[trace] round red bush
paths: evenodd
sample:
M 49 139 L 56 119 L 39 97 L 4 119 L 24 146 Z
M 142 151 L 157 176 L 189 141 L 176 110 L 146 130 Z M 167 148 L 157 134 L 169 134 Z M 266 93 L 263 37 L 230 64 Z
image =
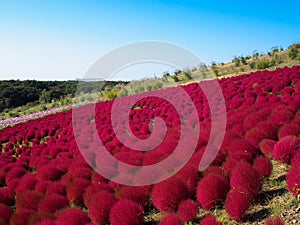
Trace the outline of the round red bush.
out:
M 230 188 L 229 182 L 228 182 L 227 178 L 220 174 L 211 174 L 213 173 L 209 174 L 200 181 L 198 185 L 197 192 L 197 199 L 203 209 L 209 210 L 213 208 L 218 205 L 223 203 Z
M 38 210 L 39 212 L 54 213 L 58 210 L 59 210 L 68 206 L 69 204 L 69 203 L 68 199 L 64 196 L 57 194 L 53 194 L 51 195 L 46 195 L 46 197 L 42 200 L 40 202 L 38 206 Z
M 26 191 L 16 196 L 16 209 L 17 211 L 25 209 L 37 210 L 39 202 L 43 199 L 44 195 L 42 193 L 35 191 Z
M 89 186 L 85 189 L 85 192 L 83 197 L 84 203 L 87 208 L 89 208 L 89 205 L 91 201 L 92 200 L 94 195 L 102 192 L 107 193 L 112 193 L 115 191 L 105 183 L 100 183 L 102 184 L 93 184 Z
M 63 172 L 54 166 L 50 164 L 48 165 L 46 165 L 37 169 L 36 178 L 39 180 L 49 180 L 53 181 L 55 180 L 59 180 L 63 174 Z
M 9 180 L 16 178 L 21 178 L 26 172 L 26 170 L 22 167 L 14 167 L 16 168 L 12 168 L 7 174 L 5 179 L 6 183 L 10 181 Z
M 26 209 L 24 210 L 19 210 L 13 214 L 13 215 L 10 220 L 10 225 L 27 225 L 30 217 L 36 212 L 34 210 L 30 210 Z
M 248 209 L 249 208 L 252 201 L 252 197 L 248 195 L 250 194 L 240 192 L 233 190 L 229 192 L 226 198 L 225 205 L 226 212 L 227 212 L 230 217 L 239 222 L 244 218 L 244 215 L 245 213 Z
M 0 202 L 9 206 L 10 206 L 14 205 L 15 199 L 13 194 L 13 190 L 12 192 L 9 188 L 0 188 Z
M 162 218 L 162 220 L 157 224 L 160 225 L 183 225 L 182 221 L 179 218 L 176 214 L 170 213 L 168 214 Z
M 273 168 L 270 159 L 263 156 L 258 156 L 254 161 L 253 167 L 259 174 L 261 178 L 269 177 L 271 175 L 272 169 Z
M 68 185 L 67 190 L 67 197 L 69 200 L 69 201 L 78 206 L 83 206 L 83 196 L 85 192 L 85 190 L 91 183 L 85 179 L 77 179 Z
M 292 165 L 286 177 L 286 180 L 288 188 L 293 195 L 298 196 L 300 193 L 300 167 L 299 160 L 297 164 L 292 164 Z
M 190 199 L 189 199 L 181 202 L 178 208 L 178 210 L 177 212 L 182 221 L 187 222 L 191 221 L 194 222 L 199 211 L 197 203 Z
M 13 213 L 13 210 L 9 207 L 6 205 L 2 203 L 0 203 L 0 223 L 2 220 L 4 224 L 9 224 L 9 221 Z
M 280 217 L 273 217 L 275 218 L 270 218 L 266 219 L 265 224 L 266 225 L 284 225 L 284 223 L 281 219 Z
M 117 198 L 120 199 L 129 199 L 143 206 L 145 206 L 149 204 L 150 200 L 151 190 L 151 186 L 142 186 L 138 187 L 134 186 L 124 186 L 117 194 Z
M 32 190 L 34 190 L 35 186 L 37 182 L 36 178 L 35 178 L 34 174 L 28 173 L 29 174 L 25 174 L 20 180 L 16 188 L 16 194 L 19 194 L 25 191 Z
M 155 185 L 154 185 L 152 193 L 152 200 L 153 204 L 158 210 L 168 212 L 175 212 L 178 206 L 181 201 L 186 199 L 189 197 L 187 188 L 183 183 L 183 182 L 177 179 L 171 179 L 164 181 Z
M 56 221 L 56 225 L 82 225 L 90 222 L 90 220 L 88 216 L 82 210 L 74 208 L 70 208 L 61 212 L 58 216 Z
M 230 184 L 231 188 L 237 191 L 244 193 L 246 193 L 254 197 L 254 198 L 257 197 L 261 189 L 262 185 L 260 177 L 258 173 L 251 165 L 247 163 L 242 162 L 238 164 L 237 164 L 235 168 L 232 171 L 230 179 Z
M 260 142 L 259 147 L 261 151 L 265 156 L 270 158 L 272 155 L 272 153 L 273 149 L 277 142 L 273 140 L 269 139 L 265 139 Z
M 290 163 L 291 158 L 295 155 L 296 151 L 300 148 L 300 142 L 297 138 L 296 136 L 286 136 L 284 137 L 278 141 L 274 147 L 272 154 L 273 158 L 277 161 L 285 163 Z
M 106 192 L 101 192 L 94 195 L 93 195 L 92 199 L 89 205 L 89 216 L 92 220 L 95 223 L 101 225 L 107 224 L 109 221 L 109 215 L 110 211 L 114 205 L 117 201 L 113 194 Z
M 65 184 L 59 181 L 54 181 L 56 182 L 51 182 L 47 188 L 46 193 L 46 195 L 57 194 L 64 195 L 65 197 L 66 193 L 66 188 Z
M 140 225 L 144 223 L 144 219 L 143 208 L 142 206 L 130 200 L 124 199 L 123 200 L 119 200 L 113 207 L 110 212 L 110 217 L 109 215 L 111 225 Z
M 52 221 L 55 219 L 55 215 L 51 213 L 41 212 L 36 212 L 30 216 L 28 223 L 28 225 L 35 225 L 41 223 L 41 222 L 46 220 L 49 221 L 49 220 Z
M 212 215 L 208 215 L 204 217 L 201 221 L 200 225 L 222 225 L 222 223 L 218 222 L 214 216 Z

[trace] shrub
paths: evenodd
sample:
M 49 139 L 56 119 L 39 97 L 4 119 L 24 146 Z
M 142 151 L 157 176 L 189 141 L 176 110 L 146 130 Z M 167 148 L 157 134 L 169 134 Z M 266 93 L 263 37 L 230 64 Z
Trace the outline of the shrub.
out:
M 41 194 L 46 194 L 46 191 L 48 187 L 51 183 L 51 181 L 43 180 L 42 181 L 38 181 L 36 185 L 35 186 L 34 190 L 43 193 Z
M 273 140 L 269 139 L 265 139 L 261 141 L 259 145 L 261 152 L 267 157 L 271 157 L 272 155 L 272 153 L 273 149 L 277 142 Z
M 113 194 L 106 192 L 101 192 L 99 193 L 98 193 L 93 196 L 91 201 L 89 205 L 89 216 L 92 220 L 95 223 L 101 225 L 107 224 L 109 221 L 109 215 L 110 211 L 116 202 L 117 201 Z
M 2 203 L 0 203 L 0 223 L 2 220 L 4 224 L 9 224 L 9 221 L 13 213 L 13 210 L 6 205 Z
M 10 225 L 27 225 L 28 222 L 30 217 L 36 212 L 34 210 L 30 210 L 26 209 L 24 210 L 19 210 L 13 214 L 13 215 L 10 220 Z
M 198 206 L 193 200 L 189 199 L 181 202 L 178 208 L 178 210 L 177 212 L 182 221 L 187 222 L 191 221 L 194 222 L 199 211 Z
M 25 191 L 30 190 L 34 190 L 35 186 L 37 182 L 37 180 L 35 178 L 34 174 L 28 173 L 29 174 L 25 174 L 20 180 L 16 188 L 16 194 L 19 194 Z
M 197 199 L 200 204 L 204 209 L 209 210 L 220 204 L 222 204 L 226 197 L 226 195 L 230 188 L 228 180 L 223 176 L 220 174 L 209 174 L 200 181 L 197 188 Z
M 54 166 L 50 164 L 51 165 L 48 165 L 41 167 L 37 169 L 36 178 L 40 180 L 50 180 L 54 181 L 55 180 L 59 180 L 60 178 L 63 174 L 63 172 Z
M 221 223 L 217 221 L 215 217 L 212 215 L 208 215 L 204 217 L 201 221 L 200 225 L 222 225 Z
M 38 211 L 43 212 L 50 213 L 54 213 L 58 210 L 68 206 L 69 204 L 69 203 L 68 199 L 64 196 L 56 194 L 52 194 L 54 195 L 48 195 L 42 200 L 40 202 L 38 206 Z
M 53 221 L 55 218 L 54 214 L 42 212 L 36 212 L 30 216 L 28 223 L 28 225 L 35 225 L 40 223 L 44 221 Z
M 300 193 L 300 175 L 299 177 L 300 171 L 300 167 L 299 162 L 298 160 L 297 164 L 292 164 L 292 165 L 286 177 L 286 180 L 288 188 L 293 195 L 298 196 Z M 300 154 L 296 154 L 299 155 L 300 155 Z M 298 158 L 300 158 L 299 156 Z
M 83 197 L 84 203 L 87 208 L 89 208 L 89 205 L 91 201 L 92 200 L 94 195 L 102 192 L 107 193 L 112 193 L 115 191 L 105 183 L 101 183 L 103 184 L 93 184 L 89 186 L 85 189 L 85 192 Z
M 270 159 L 267 158 L 263 156 L 258 156 L 254 161 L 253 167 L 259 174 L 261 178 L 268 177 L 271 175 L 272 169 L 272 165 Z
M 276 217 L 274 218 L 270 218 L 266 219 L 265 224 L 266 225 L 284 225 L 284 224 L 280 217 Z
M 15 205 L 14 204 L 15 201 L 13 193 L 10 189 L 6 188 L 0 188 L 0 202 L 9 206 Z
M 21 178 L 26 172 L 26 170 L 22 167 L 16 167 L 12 169 L 7 173 L 7 174 L 5 179 L 6 183 L 10 180 L 16 178 Z
M 143 207 L 140 205 L 130 200 L 125 199 L 123 200 L 119 200 L 113 207 L 110 212 L 109 216 L 111 225 L 140 225 L 144 223 L 143 212 Z
M 279 139 L 282 139 L 283 137 L 292 135 L 297 136 L 300 130 L 299 131 L 299 127 L 292 124 L 286 124 L 282 126 L 279 131 L 278 136 Z
M 86 187 L 90 186 L 90 182 L 85 179 L 77 179 L 68 185 L 67 190 L 67 197 L 69 200 L 69 201 L 78 206 L 83 206 L 83 197 Z
M 299 148 L 300 144 L 300 143 L 296 136 L 286 136 L 284 137 L 278 141 L 274 147 L 272 154 L 273 158 L 277 161 L 285 163 L 290 163 L 290 160 L 294 155 Z
M 180 180 L 174 179 L 170 179 L 162 182 L 155 185 L 154 185 L 152 193 L 152 198 L 153 204 L 158 210 L 168 212 L 175 212 L 178 206 L 181 201 L 188 198 L 188 191 L 186 186 Z
M 252 201 L 252 197 L 248 195 L 250 194 L 240 192 L 235 190 L 231 190 L 228 194 L 226 198 L 225 205 L 225 209 L 229 216 L 235 220 L 239 222 L 244 218 L 244 215 L 246 211 L 249 207 Z
M 80 225 L 85 224 L 90 222 L 90 220 L 88 217 L 82 210 L 74 208 L 68 208 L 59 214 L 56 221 L 56 225 Z
M 39 192 L 35 191 L 25 191 L 18 195 L 17 194 L 16 203 L 16 209 L 19 210 L 26 209 L 37 210 L 38 205 L 41 200 L 45 196 Z
M 143 186 L 139 187 L 131 186 L 125 186 L 118 192 L 117 197 L 117 198 L 122 199 L 129 199 L 143 206 L 145 206 L 149 204 L 151 192 L 151 186 Z
M 248 194 L 253 197 L 256 197 L 261 189 L 262 186 L 260 178 L 258 173 L 253 169 L 251 165 L 247 163 L 241 162 L 241 163 L 237 164 L 235 168 L 233 170 L 231 174 L 230 180 L 230 184 L 231 188 L 237 191 Z
M 47 195 L 55 194 L 66 195 L 66 187 L 64 183 L 63 185 L 63 183 L 59 181 L 54 181 L 56 182 L 51 182 L 47 188 L 46 192 L 46 196 Z
M 182 221 L 180 220 L 176 214 L 170 213 L 168 214 L 162 218 L 162 220 L 157 224 L 160 225 L 183 225 Z

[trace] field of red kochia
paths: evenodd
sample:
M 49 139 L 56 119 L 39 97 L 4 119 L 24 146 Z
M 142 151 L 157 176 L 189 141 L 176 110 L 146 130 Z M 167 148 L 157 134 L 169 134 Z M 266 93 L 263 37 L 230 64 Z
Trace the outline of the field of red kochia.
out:
M 181 119 L 175 108 L 167 100 L 151 96 L 151 92 L 140 94 L 141 98 L 132 109 L 129 115 L 129 122 L 132 133 L 140 139 L 148 139 L 151 134 L 153 117 L 159 117 L 166 122 L 166 134 L 162 143 L 150 151 L 136 151 L 129 147 L 132 143 L 123 143 L 116 137 L 114 128 L 119 124 L 112 124 L 111 118 L 112 100 L 95 104 L 95 116 L 88 113 L 77 114 L 76 118 L 72 117 L 72 110 L 33 120 L 0 130 L 0 144 L 1 148 L 0 161 L 0 225 L 75 225 L 90 224 L 137 225 L 144 224 L 150 212 L 160 211 L 163 215 L 159 225 L 175 225 L 190 221 L 206 225 L 220 224 L 213 215 L 200 219 L 197 215 L 200 207 L 206 210 L 212 210 L 217 206 L 224 207 L 231 218 L 241 222 L 252 203 L 259 202 L 263 182 L 272 172 L 272 160 L 290 165 L 290 170 L 286 177 L 288 188 L 295 197 L 300 194 L 300 67 L 296 67 L 279 69 L 272 71 L 260 71 L 245 75 L 219 80 L 225 98 L 227 113 L 227 123 L 225 136 L 218 154 L 210 166 L 203 171 L 198 171 L 198 166 L 210 138 L 221 138 L 217 135 L 210 137 L 211 117 L 211 110 L 204 94 L 198 84 L 190 84 L 186 86 L 163 89 L 155 92 L 178 101 L 186 115 L 196 113 L 200 126 L 200 132 L 196 147 L 187 164 L 171 177 L 154 185 L 140 186 L 122 185 L 109 180 L 97 173 L 92 167 L 104 169 L 112 177 L 121 176 L 118 163 L 112 165 L 103 160 L 100 155 L 90 150 L 94 143 L 95 138 L 100 138 L 107 151 L 118 160 L 124 163 L 141 167 L 155 164 L 168 158 L 180 140 L 181 131 Z M 179 89 L 183 88 L 193 102 L 181 101 Z M 197 124 L 194 118 L 186 117 L 184 123 L 191 127 Z M 84 158 L 77 145 L 88 148 Z M 76 143 L 76 135 L 84 136 L 82 143 Z M 94 106 L 88 105 L 80 108 L 83 113 Z M 125 106 L 132 96 L 121 98 Z M 218 102 L 214 102 L 214 110 L 218 110 Z M 138 175 L 140 170 L 127 172 Z M 197 108 L 194 112 L 191 103 Z M 96 126 L 96 133 L 91 127 Z M 77 128 L 74 133 L 74 122 Z M 209 81 L 204 81 L 209 86 Z

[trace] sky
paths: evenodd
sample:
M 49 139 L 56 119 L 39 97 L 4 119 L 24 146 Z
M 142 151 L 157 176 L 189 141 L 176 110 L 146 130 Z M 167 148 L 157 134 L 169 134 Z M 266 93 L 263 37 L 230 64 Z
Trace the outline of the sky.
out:
M 105 54 L 120 46 L 135 42 L 150 40 L 163 41 L 179 45 L 195 53 L 204 63 L 209 64 L 213 61 L 220 63 L 231 61 L 234 56 L 250 55 L 256 50 L 265 53 L 275 46 L 286 48 L 293 43 L 300 41 L 300 18 L 298 14 L 300 6 L 300 1 L 263 1 L 259 0 L 241 1 L 162 0 L 147 0 L 107 1 L 103 0 L 87 1 L 68 0 L 64 1 L 54 0 L 50 1 L 38 0 L 17 1 L 13 0 L 9 1 L 0 0 L 0 80 L 7 79 L 66 80 L 72 80 L 83 77 L 85 73 L 95 61 Z M 120 79 L 132 79 L 138 72 L 142 76 L 152 76 L 172 68 L 156 68 L 133 69 Z

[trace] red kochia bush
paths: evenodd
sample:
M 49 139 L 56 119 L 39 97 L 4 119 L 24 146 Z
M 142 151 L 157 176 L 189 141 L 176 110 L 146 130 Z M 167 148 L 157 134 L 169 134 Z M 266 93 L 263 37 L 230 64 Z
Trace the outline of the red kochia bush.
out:
M 241 162 L 233 169 L 230 180 L 230 184 L 231 188 L 237 191 L 244 193 L 246 193 L 253 197 L 257 197 L 258 194 L 261 189 L 261 185 L 262 186 L 259 174 L 254 170 L 250 164 L 243 162 Z
M 252 197 L 247 193 L 238 192 L 238 191 L 233 190 L 229 192 L 226 198 L 225 205 L 226 212 L 227 212 L 230 217 L 239 222 L 244 218 L 244 214 L 249 207 L 252 201 Z
M 39 192 L 35 191 L 25 191 L 18 195 L 17 194 L 16 203 L 16 210 L 28 209 L 37 210 L 38 205 L 41 200 L 45 196 Z
M 209 174 L 200 181 L 198 185 L 197 192 L 197 199 L 202 207 L 203 208 L 207 210 L 209 210 L 214 207 L 222 203 L 225 199 L 230 187 L 228 180 L 223 175 L 219 174 L 211 174 L 213 173 Z
M 68 185 L 67 190 L 67 198 L 68 198 L 70 202 L 74 203 L 75 205 L 82 206 L 83 204 L 83 197 L 86 187 L 88 187 L 90 184 L 90 182 L 85 179 L 76 179 Z
M 9 224 L 9 221 L 13 213 L 13 210 L 6 205 L 1 203 L 0 204 L 0 225 L 2 220 L 3 222 L 3 224 Z
M 10 189 L 6 188 L 0 188 L 0 202 L 9 206 L 14 205 L 15 200 L 14 197 L 13 193 Z
M 83 197 L 84 203 L 87 208 L 89 208 L 90 203 L 93 198 L 94 195 L 102 192 L 107 193 L 113 193 L 114 190 L 105 183 L 100 183 L 102 184 L 93 184 L 89 186 L 85 189 L 85 192 Z
M 273 140 L 269 139 L 265 139 L 261 141 L 259 145 L 261 152 L 267 157 L 271 157 L 272 155 L 272 153 L 273 149 L 277 142 Z
M 172 213 L 168 214 L 162 218 L 162 220 L 157 224 L 160 225 L 183 225 L 182 221 L 180 220 L 176 214 L 175 214 Z
M 16 188 L 16 194 L 20 194 L 22 192 L 30 190 L 34 190 L 35 186 L 37 182 L 37 181 L 34 174 L 28 173 L 29 174 L 25 174 L 20 180 L 17 187 Z
M 63 172 L 54 166 L 50 164 L 51 165 L 48 165 L 41 167 L 37 169 L 36 178 L 40 180 L 59 180 L 60 178 L 63 174 Z
M 43 212 L 50 213 L 54 213 L 58 210 L 62 208 L 66 207 L 70 204 L 69 203 L 68 199 L 64 196 L 56 194 L 52 194 L 54 195 L 48 195 L 42 200 L 40 202 L 38 206 L 38 211 Z
M 143 212 L 143 207 L 140 205 L 130 200 L 125 199 L 123 200 L 119 200 L 113 207 L 110 212 L 110 217 L 109 215 L 111 225 L 140 225 L 144 223 Z
M 49 220 L 52 221 L 55 219 L 55 215 L 51 213 L 41 212 L 35 212 L 35 213 L 31 215 L 28 221 L 28 225 L 36 225 L 46 220 L 49 221 Z
M 298 153 L 293 157 L 290 170 L 287 175 L 286 178 L 286 180 L 288 188 L 293 195 L 298 196 L 300 193 L 300 155 L 300 151 L 298 151 Z
M 204 217 L 201 221 L 200 225 L 222 225 L 222 223 L 218 222 L 214 216 L 212 215 L 208 215 Z
M 24 210 L 20 210 L 14 213 L 12 217 L 11 216 L 10 225 L 27 225 L 28 223 L 29 218 L 36 212 L 34 210 L 30 210 L 26 209 Z
M 267 158 L 263 156 L 258 156 L 254 161 L 253 167 L 259 174 L 261 178 L 268 177 L 269 177 L 272 171 L 272 165 L 270 159 Z
M 298 149 L 300 149 L 300 142 L 297 138 L 296 136 L 286 136 L 281 139 L 277 143 L 274 147 L 272 154 L 273 158 L 278 161 L 280 162 L 289 163 L 291 158 L 293 157 Z
M 170 179 L 162 182 L 155 185 L 154 185 L 152 193 L 152 197 L 153 205 L 158 209 L 161 211 L 170 212 L 175 212 L 180 202 L 185 199 L 188 198 L 188 191 L 186 186 L 179 179 Z
M 74 208 L 70 208 L 65 210 L 59 214 L 56 221 L 56 225 L 82 225 L 90 222 L 90 220 L 88 217 L 82 210 Z
M 129 199 L 143 206 L 149 205 L 148 204 L 150 200 L 151 190 L 151 186 L 143 186 L 139 187 L 131 186 L 125 186 L 119 192 L 118 191 L 117 198 L 122 199 Z
M 193 200 L 189 199 L 181 202 L 178 208 L 178 210 L 177 212 L 182 221 L 188 222 L 190 221 L 194 221 L 199 211 L 198 206 Z
M 284 225 L 284 223 L 281 219 L 280 217 L 276 217 L 274 218 L 270 218 L 266 219 L 265 224 L 266 225 Z
M 113 207 L 117 200 L 114 196 L 114 195 L 108 192 L 102 192 L 98 193 L 93 196 L 91 201 L 89 205 L 89 216 L 92 220 L 95 223 L 101 225 L 107 224 L 109 221 L 109 214 L 112 207 Z

